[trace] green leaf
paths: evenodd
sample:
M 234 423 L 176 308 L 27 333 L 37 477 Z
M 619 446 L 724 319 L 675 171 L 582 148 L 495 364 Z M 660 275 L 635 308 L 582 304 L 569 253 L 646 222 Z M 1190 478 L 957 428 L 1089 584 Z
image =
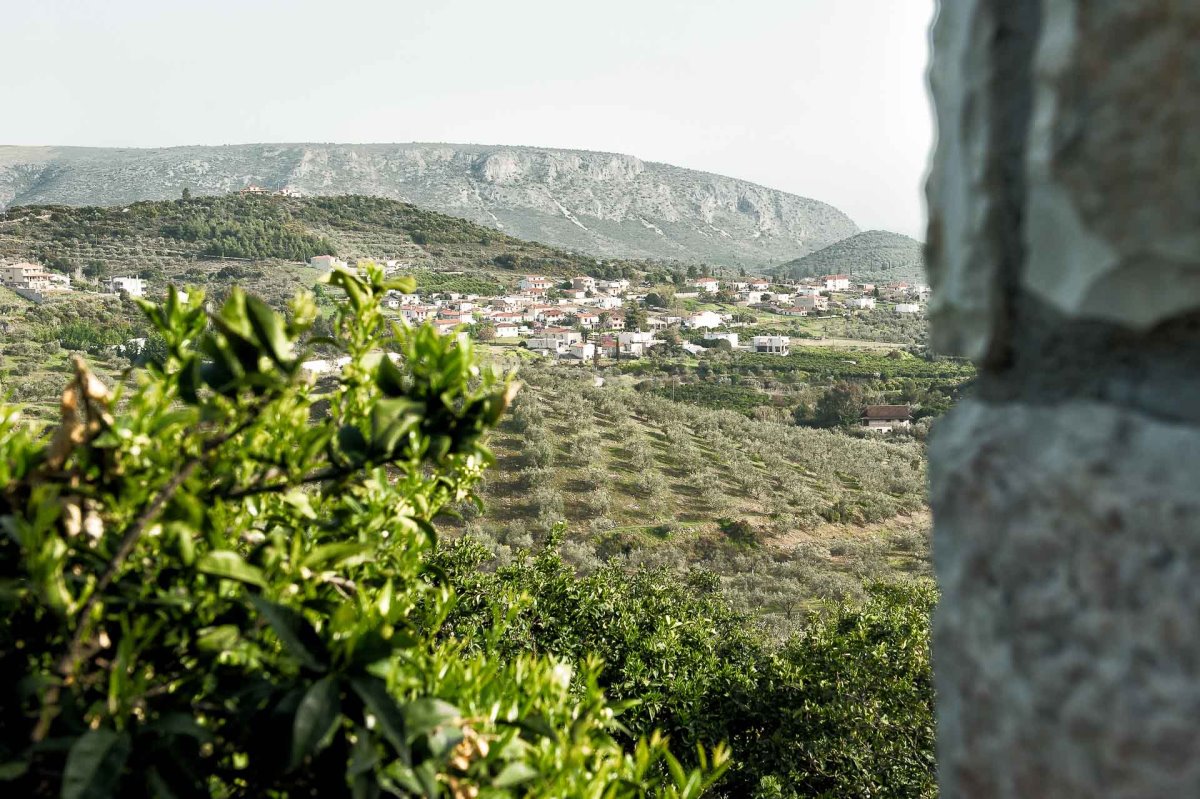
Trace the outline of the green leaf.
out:
M 330 569 L 364 562 L 369 559 L 374 550 L 371 545 L 350 541 L 325 544 L 317 547 L 303 559 L 302 565 L 311 569 Z
M 0 764 L 0 782 L 15 780 L 24 775 L 28 770 L 30 763 L 25 760 L 15 760 Z
M 357 463 L 366 459 L 367 453 L 367 442 L 365 437 L 356 426 L 348 424 L 340 427 L 337 434 L 338 445 L 342 453 L 350 460 Z
M 245 301 L 248 321 L 256 337 L 273 361 L 280 366 L 290 363 L 293 358 L 292 344 L 287 335 L 283 319 L 258 298 L 248 296 Z
M 331 674 L 313 684 L 305 694 L 297 710 L 293 724 L 290 769 L 296 768 L 309 756 L 319 750 L 322 742 L 335 726 L 341 715 L 338 680 Z
M 421 698 L 408 703 L 403 707 L 403 711 L 407 729 L 410 736 L 415 737 L 429 732 L 441 726 L 461 718 L 461 714 L 458 708 L 442 700 L 434 698 Z
M 203 573 L 260 587 L 266 587 L 265 578 L 261 570 L 249 564 L 236 552 L 229 550 L 216 550 L 205 554 L 196 564 L 197 570 Z
M 513 722 L 500 721 L 501 724 L 511 724 L 519 729 L 521 738 L 532 743 L 541 738 L 548 738 L 553 741 L 557 741 L 558 735 L 555 729 L 544 716 L 535 713 Z
M 384 396 L 396 398 L 406 396 L 408 392 L 406 386 L 406 375 L 386 354 L 381 358 L 376 373 L 376 382 Z
M 180 712 L 167 713 L 146 726 L 146 729 L 164 737 L 177 736 L 189 737 L 201 742 L 211 742 L 214 738 L 212 732 L 197 722 L 195 718 L 189 714 Z
M 514 761 L 505 766 L 492 782 L 493 787 L 500 788 L 507 788 L 527 782 L 538 777 L 538 772 L 526 763 L 518 761 Z
M 351 686 L 361 699 L 369 712 L 374 716 L 377 728 L 392 745 L 396 751 L 400 760 L 407 764 L 411 763 L 405 718 L 399 707 L 388 692 L 385 683 L 378 678 L 367 676 L 356 676 L 349 679 Z
M 201 650 L 213 652 L 223 652 L 231 650 L 240 642 L 240 630 L 235 624 L 222 625 L 203 628 L 197 631 L 197 645 Z
M 128 734 L 105 728 L 87 731 L 75 741 L 68 754 L 63 773 L 61 799 L 106 799 L 113 796 L 131 748 L 131 743 Z
M 298 612 L 290 608 L 270 601 L 260 596 L 252 596 L 251 601 L 268 622 L 289 653 L 299 661 L 301 665 L 314 671 L 325 671 L 329 663 L 328 651 L 323 640 L 309 622 Z

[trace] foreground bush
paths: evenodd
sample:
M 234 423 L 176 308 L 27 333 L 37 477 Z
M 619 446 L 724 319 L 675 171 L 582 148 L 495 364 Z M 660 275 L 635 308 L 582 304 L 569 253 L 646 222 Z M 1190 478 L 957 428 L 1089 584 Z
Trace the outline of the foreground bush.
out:
M 694 572 L 685 578 L 665 570 L 628 573 L 610 565 L 587 577 L 577 577 L 555 548 L 557 543 L 491 573 L 479 570 L 490 556 L 478 543 L 465 539 L 439 549 L 434 562 L 448 573 L 461 598 L 447 626 L 487 655 L 507 658 L 531 651 L 549 653 L 579 663 L 596 654 L 605 662 L 598 681 L 611 698 L 633 703 L 620 717 L 634 739 L 656 728 L 668 734 L 682 752 L 700 743 L 729 742 L 733 763 L 715 793 L 729 797 L 925 797 L 935 795 L 933 697 L 929 650 L 929 620 L 936 594 L 927 583 L 870 586 L 863 604 L 836 606 L 815 617 L 781 648 L 756 629 L 751 618 L 731 610 L 718 593 L 720 579 L 708 572 Z M 497 616 L 509 618 L 502 635 L 482 636 Z
M 301 341 L 316 320 L 313 299 L 301 294 L 286 319 L 236 290 L 217 314 L 208 314 L 199 291 L 144 309 L 165 344 L 165 358 L 148 366 L 127 395 L 113 395 L 78 360 L 74 379 L 62 395 L 60 426 L 42 434 L 27 427 L 13 408 L 0 408 L 0 773 L 6 795 L 98 799 L 111 796 L 211 797 L 536 796 L 698 796 L 723 769 L 723 751 L 696 757 L 697 770 L 680 768 L 659 736 L 618 744 L 613 708 L 605 704 L 596 660 L 563 661 L 534 651 L 495 655 L 506 624 L 502 615 L 473 641 L 439 634 L 456 601 L 449 585 L 423 558 L 436 539 L 430 520 L 443 508 L 464 502 L 490 458 L 480 438 L 502 415 L 514 386 L 476 368 L 468 343 L 421 330 L 386 330 L 378 301 L 391 284 L 372 266 L 364 278 L 337 271 L 329 279 L 347 295 L 333 326 L 336 347 L 351 359 L 333 391 L 320 398 L 300 379 Z

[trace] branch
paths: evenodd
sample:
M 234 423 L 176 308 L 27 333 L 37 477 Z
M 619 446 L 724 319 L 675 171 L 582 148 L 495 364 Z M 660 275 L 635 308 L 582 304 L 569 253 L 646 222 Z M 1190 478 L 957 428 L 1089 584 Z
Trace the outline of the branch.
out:
M 42 713 L 31 737 L 35 743 L 44 739 L 55 715 L 62 685 L 72 681 L 75 663 L 82 657 L 90 627 L 91 612 L 128 558 L 145 529 L 186 480 L 193 474 L 200 462 L 200 458 L 193 458 L 184 465 L 158 493 L 127 530 L 106 569 L 81 609 L 79 615 L 79 621 L 67 650 L 55 666 L 64 679 L 64 683 L 52 685 L 48 690 L 44 700 Z

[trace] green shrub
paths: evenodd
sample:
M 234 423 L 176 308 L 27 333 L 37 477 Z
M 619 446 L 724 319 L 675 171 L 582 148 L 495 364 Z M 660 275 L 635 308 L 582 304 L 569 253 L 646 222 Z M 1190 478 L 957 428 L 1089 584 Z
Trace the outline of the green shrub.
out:
M 929 652 L 929 620 L 936 594 L 927 583 L 869 586 L 864 603 L 831 606 L 811 619 L 780 649 L 748 617 L 731 609 L 719 593 L 720 579 L 710 572 L 693 571 L 685 577 L 658 570 L 625 571 L 612 564 L 580 578 L 563 559 L 554 540 L 538 554 L 519 553 L 514 561 L 489 573 L 480 568 L 491 556 L 470 538 L 439 548 L 432 560 L 448 574 L 461 600 L 447 622 L 457 637 L 473 641 L 480 651 L 505 658 L 527 651 L 549 652 L 578 664 L 598 655 L 604 663 L 597 679 L 613 699 L 634 703 L 620 716 L 632 739 L 656 728 L 668 734 L 680 752 L 726 740 L 732 748 L 733 766 L 715 789 L 719 796 L 931 797 L 936 793 L 933 753 L 933 697 Z M 512 621 L 500 636 L 480 636 L 499 612 Z
M 503 413 L 511 392 L 506 380 L 478 371 L 469 344 L 422 329 L 389 330 L 379 300 L 391 284 L 373 266 L 364 278 L 336 271 L 329 280 L 348 295 L 333 324 L 339 347 L 351 360 L 319 415 L 298 367 L 306 354 L 296 346 L 317 316 L 311 295 L 297 296 L 287 320 L 238 290 L 210 317 L 201 291 L 144 309 L 165 343 L 166 360 L 150 364 L 118 406 L 81 360 L 64 397 L 61 425 L 45 434 L 24 423 L 15 409 L 0 407 L 0 774 L 10 795 L 23 797 L 206 796 L 224 797 L 497 796 L 698 796 L 724 768 L 720 750 L 690 773 L 673 760 L 658 735 L 633 743 L 616 726 L 599 684 L 600 663 L 516 651 L 499 658 L 489 641 L 524 635 L 499 614 L 471 640 L 446 636 L 442 622 L 455 608 L 454 590 L 423 558 L 435 541 L 434 515 L 467 499 L 490 457 L 481 440 Z M 375 354 L 386 347 L 402 353 L 399 365 Z

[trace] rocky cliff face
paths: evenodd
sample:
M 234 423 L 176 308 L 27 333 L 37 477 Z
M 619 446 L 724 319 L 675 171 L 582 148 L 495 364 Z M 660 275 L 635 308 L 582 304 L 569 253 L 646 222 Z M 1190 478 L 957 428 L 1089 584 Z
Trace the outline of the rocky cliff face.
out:
M 696 260 L 733 266 L 759 267 L 792 259 L 857 233 L 857 228 L 845 214 L 827 204 L 726 177 L 640 160 L 629 155 L 535 148 L 429 144 L 350 145 L 287 144 L 145 149 L 0 147 L 0 207 L 36 203 L 107 204 L 178 197 L 185 187 L 197 195 L 226 193 L 254 183 L 273 189 L 291 188 L 307 195 L 358 193 L 391 197 L 502 229 L 516 236 L 601 255 Z

